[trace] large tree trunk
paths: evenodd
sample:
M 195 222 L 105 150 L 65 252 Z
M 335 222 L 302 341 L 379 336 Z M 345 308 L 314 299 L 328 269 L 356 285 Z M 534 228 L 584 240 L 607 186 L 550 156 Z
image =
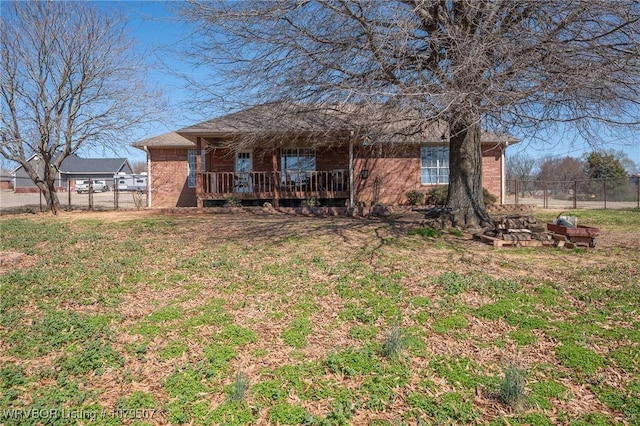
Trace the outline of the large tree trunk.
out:
M 481 175 L 482 177 L 482 159 L 480 133 L 480 123 L 467 126 L 453 126 L 450 141 L 450 178 L 447 205 L 451 210 L 451 219 L 452 225 L 464 228 L 480 228 L 490 225 L 490 217 L 484 205 Z
M 55 187 L 56 169 L 48 164 L 41 165 L 34 168 L 28 161 L 23 161 L 21 164 L 29 176 L 39 189 L 44 197 L 49 211 L 55 215 L 60 211 L 61 205 Z M 44 177 L 40 177 L 43 173 Z
M 61 206 L 55 187 L 55 181 L 47 181 L 42 185 L 38 185 L 46 201 L 48 210 L 55 215 L 61 210 Z

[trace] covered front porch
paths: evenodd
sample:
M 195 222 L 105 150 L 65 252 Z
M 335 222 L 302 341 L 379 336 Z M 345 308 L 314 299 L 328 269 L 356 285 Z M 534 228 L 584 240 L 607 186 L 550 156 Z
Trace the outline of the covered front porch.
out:
M 349 186 L 348 173 L 341 168 L 328 171 L 285 171 L 217 172 L 203 172 L 199 174 L 201 183 L 201 191 L 198 191 L 198 200 L 204 205 L 207 200 L 218 201 L 227 200 L 232 197 L 242 200 L 266 200 L 278 205 L 281 200 L 305 200 L 313 197 L 318 200 L 349 200 Z
M 214 146 L 209 140 L 197 137 L 193 161 L 196 198 L 198 207 L 215 206 L 231 200 L 244 202 L 250 204 L 269 202 L 275 206 L 284 205 L 295 206 L 312 199 L 326 206 L 353 206 L 353 146 L 312 148 L 306 147 L 297 147 L 293 144 L 288 147 L 258 147 L 246 149 Z

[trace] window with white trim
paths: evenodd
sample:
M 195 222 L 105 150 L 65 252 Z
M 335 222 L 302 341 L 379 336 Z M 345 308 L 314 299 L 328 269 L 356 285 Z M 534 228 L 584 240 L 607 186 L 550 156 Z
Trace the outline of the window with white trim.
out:
M 196 188 L 196 168 L 197 154 L 197 150 L 193 149 L 189 149 L 187 152 L 188 176 L 188 188 Z M 206 170 L 205 163 L 205 150 L 201 150 L 201 157 L 202 171 Z
M 299 183 L 299 180 L 306 178 L 308 172 L 316 170 L 316 160 L 315 149 L 309 148 L 283 148 L 281 151 L 281 161 L 282 181 L 291 180 Z
M 421 146 L 421 184 L 428 185 L 449 184 L 449 146 Z

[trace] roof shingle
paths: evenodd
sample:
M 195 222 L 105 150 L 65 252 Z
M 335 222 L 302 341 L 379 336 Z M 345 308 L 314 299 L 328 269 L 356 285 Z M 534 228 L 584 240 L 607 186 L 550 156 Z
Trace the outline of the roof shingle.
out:
M 76 155 L 71 155 L 64 159 L 60 167 L 60 172 L 65 173 L 118 173 L 128 161 L 126 158 L 83 158 Z
M 195 143 L 189 140 L 175 132 L 169 132 L 164 134 L 163 134 L 146 139 L 138 141 L 133 143 L 132 146 L 137 148 L 150 147 L 178 147 L 195 148 Z

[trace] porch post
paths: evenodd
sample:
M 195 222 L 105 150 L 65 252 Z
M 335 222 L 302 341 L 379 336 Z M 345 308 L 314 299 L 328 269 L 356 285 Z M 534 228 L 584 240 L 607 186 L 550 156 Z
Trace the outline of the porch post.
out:
M 277 169 L 278 162 L 277 157 L 277 148 L 273 148 L 272 155 L 272 181 L 274 186 L 274 190 L 273 207 L 279 207 L 280 189 L 280 182 L 278 178 Z
M 349 169 L 348 167 L 349 173 L 349 207 L 354 209 L 354 149 L 353 143 L 354 137 L 354 133 L 355 132 L 351 131 L 351 136 L 349 139 Z
M 202 158 L 201 160 L 202 142 L 201 137 L 197 137 L 196 140 L 196 191 L 197 207 L 202 209 L 203 205 L 203 198 L 202 200 L 203 193 L 202 170 Z

